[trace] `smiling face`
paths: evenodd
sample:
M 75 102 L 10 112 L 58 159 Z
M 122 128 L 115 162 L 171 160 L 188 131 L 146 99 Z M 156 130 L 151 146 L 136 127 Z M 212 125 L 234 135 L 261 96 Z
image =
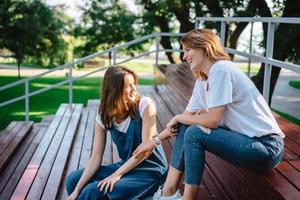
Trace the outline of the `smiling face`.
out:
M 184 53 L 183 58 L 185 60 L 186 60 L 190 67 L 192 71 L 198 71 L 202 69 L 204 64 L 205 64 L 205 60 L 207 59 L 204 55 L 203 50 L 199 49 L 195 49 L 187 46 L 184 44 L 182 44 Z
M 136 99 L 136 82 L 132 74 L 126 74 L 124 78 L 124 85 L 123 96 L 124 100 L 126 103 L 129 102 L 134 102 Z

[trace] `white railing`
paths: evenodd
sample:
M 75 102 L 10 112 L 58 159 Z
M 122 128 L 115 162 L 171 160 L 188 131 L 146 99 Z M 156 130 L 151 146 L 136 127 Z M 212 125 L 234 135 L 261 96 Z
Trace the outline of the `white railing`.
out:
M 4 102 L 0 102 L 0 108 L 18 101 L 25 99 L 25 120 L 28 121 L 30 109 L 29 107 L 30 97 L 36 95 L 65 84 L 69 83 L 69 104 L 72 105 L 73 99 L 73 82 L 77 80 L 106 69 L 114 65 L 118 65 L 132 60 L 138 58 L 155 53 L 155 59 L 154 63 L 157 67 L 159 63 L 159 52 L 182 52 L 182 49 L 160 49 L 160 37 L 179 37 L 183 35 L 183 33 L 162 33 L 156 32 L 118 46 L 110 48 L 101 52 L 90 55 L 77 60 L 52 69 L 46 72 L 12 83 L 0 87 L 0 92 L 2 91 L 18 85 L 24 84 L 24 95 L 15 98 Z M 268 103 L 269 96 L 270 78 L 272 65 L 300 73 L 300 66 L 290 63 L 277 60 L 272 58 L 273 53 L 274 33 L 274 28 L 276 23 L 281 23 L 300 24 L 300 18 L 260 18 L 256 17 L 252 18 L 247 17 L 243 18 L 231 18 L 209 17 L 198 17 L 195 24 L 196 28 L 199 28 L 201 22 L 208 21 L 221 22 L 221 31 L 220 36 L 222 44 L 225 45 L 225 28 L 227 22 L 259 22 L 268 23 L 268 33 L 266 53 L 266 57 L 251 54 L 239 51 L 229 48 L 225 48 L 227 52 L 238 55 L 257 60 L 265 64 L 265 72 L 263 92 L 264 96 Z M 112 55 L 113 62 L 105 67 L 93 71 L 78 77 L 73 77 L 72 70 L 75 65 L 109 53 L 113 54 Z M 29 91 L 29 85 L 30 81 L 58 70 L 64 69 L 66 68 L 69 70 L 68 79 L 39 90 L 32 92 Z M 154 50 L 145 52 L 140 55 L 132 57 L 123 61 L 117 62 L 117 53 L 122 48 L 126 48 L 132 45 L 140 43 L 150 39 L 155 39 L 156 49 Z
M 261 17 L 224 17 L 226 18 L 218 17 L 196 17 L 195 28 L 199 28 L 201 23 L 206 21 L 219 22 L 221 23 L 221 31 L 220 36 L 221 42 L 225 47 L 225 30 L 227 22 L 247 22 L 253 23 L 255 22 L 268 23 L 267 43 L 266 48 L 266 57 L 262 56 L 254 55 L 236 50 L 231 48 L 225 48 L 227 52 L 238 55 L 257 60 L 265 64 L 264 78 L 263 89 L 263 95 L 267 102 L 269 102 L 270 84 L 272 66 L 275 66 L 287 69 L 296 72 L 300 73 L 300 66 L 298 65 L 273 59 L 273 49 L 274 39 L 275 25 L 279 23 L 300 24 L 300 18 L 283 18 Z M 252 31 L 251 34 L 252 36 Z

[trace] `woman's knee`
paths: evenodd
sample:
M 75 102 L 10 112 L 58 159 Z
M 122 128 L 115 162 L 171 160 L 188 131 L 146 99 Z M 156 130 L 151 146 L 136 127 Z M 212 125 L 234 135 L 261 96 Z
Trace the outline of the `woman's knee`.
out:
M 185 132 L 184 140 L 184 144 L 190 144 L 196 142 L 197 142 L 197 143 L 201 141 L 202 140 L 200 139 L 204 137 L 206 133 L 204 133 L 197 125 L 193 125 L 189 127 L 188 127 Z
M 83 170 L 75 170 L 77 171 L 72 171 L 72 172 L 68 174 L 66 181 L 66 187 L 68 194 L 71 194 L 75 188 L 82 174 Z
M 79 200 L 82 199 L 95 199 L 99 200 L 101 199 L 105 199 L 105 195 L 101 192 L 97 186 L 98 182 L 93 182 L 95 183 L 91 183 L 85 186 L 81 192 L 79 197 L 78 198 Z
M 177 132 L 177 138 L 182 138 L 183 140 L 185 133 L 186 129 L 190 127 L 189 125 L 183 124 L 179 124 Z

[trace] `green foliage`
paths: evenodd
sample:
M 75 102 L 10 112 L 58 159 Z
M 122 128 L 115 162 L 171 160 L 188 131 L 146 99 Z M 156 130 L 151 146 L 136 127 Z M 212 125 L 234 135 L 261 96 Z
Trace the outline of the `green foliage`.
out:
M 77 37 L 79 36 L 87 38 L 86 43 L 76 48 L 74 54 L 80 56 L 90 54 L 99 51 L 100 49 L 104 49 L 109 48 L 115 45 L 125 41 L 127 42 L 136 38 L 135 29 L 133 25 L 138 18 L 132 13 L 127 10 L 120 4 L 118 0 L 92 0 L 89 7 L 84 10 L 83 24 L 77 27 L 74 32 Z M 141 46 L 135 46 L 130 49 L 133 50 L 137 50 L 141 48 Z
M 273 13 L 274 17 L 278 17 L 282 16 L 283 12 L 284 5 L 284 1 L 282 0 L 272 0 L 273 4 L 274 4 L 273 9 Z
M 0 47 L 9 49 L 10 51 L 14 53 L 14 57 L 17 59 L 18 63 L 22 62 L 25 57 L 28 60 L 33 61 L 37 64 L 60 64 L 64 62 L 64 57 L 63 48 L 65 44 L 62 39 L 61 35 L 63 28 L 63 23 L 55 13 L 43 3 L 39 0 L 30 0 L 26 1 L 12 0 L 3 0 L 0 7 Z M 44 61 L 46 57 L 49 60 Z

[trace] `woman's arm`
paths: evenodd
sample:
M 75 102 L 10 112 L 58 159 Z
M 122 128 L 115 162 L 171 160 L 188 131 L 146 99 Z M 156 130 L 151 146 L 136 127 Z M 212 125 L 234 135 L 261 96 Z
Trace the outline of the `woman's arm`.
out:
M 212 108 L 211 108 L 206 112 L 201 113 L 200 115 L 196 114 L 197 115 L 191 115 L 181 114 L 177 115 L 171 119 L 169 123 L 167 124 L 167 128 L 171 129 L 171 127 L 172 127 L 178 123 L 181 123 L 189 125 L 196 124 L 200 125 L 207 128 L 217 128 L 219 125 L 224 113 L 225 107 L 226 106 L 220 106 Z
M 75 199 L 82 189 L 97 171 L 102 161 L 102 159 L 106 143 L 106 134 L 105 130 L 98 125 L 96 122 L 95 126 L 95 130 L 92 154 L 84 171 L 72 194 L 72 195 L 69 196 L 77 196 L 73 199 Z M 72 199 L 74 198 L 69 198 Z
M 133 156 L 127 161 L 116 171 L 110 176 L 103 180 L 99 182 L 98 187 L 100 187 L 100 190 L 105 192 L 112 191 L 113 189 L 114 184 L 125 174 L 134 168 L 151 154 L 151 152 L 146 152 L 137 156 Z M 156 132 L 156 113 L 154 105 L 150 103 L 145 109 L 142 116 L 142 141 L 143 143 L 149 141 L 151 141 Z
M 154 141 L 152 140 L 144 142 L 143 143 L 139 145 L 135 151 L 133 153 L 136 157 L 147 152 L 152 152 L 155 147 L 156 146 Z M 171 137 L 175 137 L 177 134 L 177 129 L 175 128 L 171 130 L 170 130 L 167 128 L 166 127 L 163 131 L 156 136 L 159 140 L 159 141 L 163 141 Z M 182 115 L 190 115 L 201 114 L 205 112 L 205 111 L 200 109 L 196 112 L 183 111 Z

